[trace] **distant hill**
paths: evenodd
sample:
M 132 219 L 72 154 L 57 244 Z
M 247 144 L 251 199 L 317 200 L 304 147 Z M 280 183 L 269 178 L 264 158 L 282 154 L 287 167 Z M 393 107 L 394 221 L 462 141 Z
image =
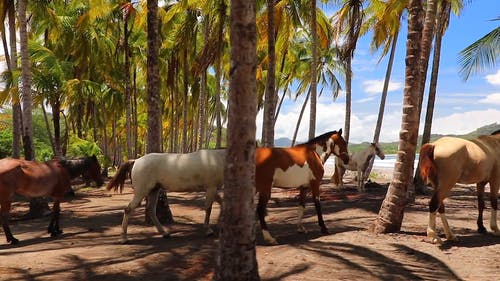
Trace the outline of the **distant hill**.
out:
M 463 135 L 451 135 L 431 134 L 431 142 L 441 137 L 446 136 L 451 136 L 463 138 L 467 139 L 471 139 L 476 137 L 480 135 L 488 135 L 497 130 L 500 130 L 500 123 L 495 122 L 491 124 L 480 127 L 473 131 Z M 398 140 L 394 142 L 381 142 L 380 145 L 383 151 L 387 154 L 392 154 L 396 153 L 399 144 Z M 349 151 L 352 152 L 359 151 L 365 148 L 368 144 L 368 141 L 363 143 L 349 143 Z M 285 138 L 280 138 L 275 140 L 275 147 L 286 147 L 291 145 L 291 139 Z M 421 143 L 422 136 L 419 136 L 418 141 L 419 147 Z M 300 143 L 304 141 L 299 141 L 296 143 Z

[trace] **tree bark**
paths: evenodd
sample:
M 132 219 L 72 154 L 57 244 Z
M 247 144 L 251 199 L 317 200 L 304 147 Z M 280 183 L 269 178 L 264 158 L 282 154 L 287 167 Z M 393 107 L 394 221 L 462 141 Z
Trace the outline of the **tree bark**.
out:
M 255 136 L 256 128 L 255 119 L 257 111 L 256 69 L 257 60 L 256 49 L 256 29 L 255 16 L 256 12 L 255 1 L 233 0 L 231 4 L 231 20 L 230 37 L 231 42 L 230 91 L 228 103 L 229 110 L 227 147 L 224 187 L 224 202 L 222 208 L 221 229 L 216 271 L 214 280 L 260 280 L 257 265 L 255 245 L 255 205 L 253 200 L 255 192 Z
M 409 186 L 412 182 L 413 165 L 417 143 L 420 112 L 419 108 L 421 97 L 418 93 L 419 85 L 419 69 L 414 66 L 419 64 L 421 45 L 423 11 L 421 0 L 410 0 L 409 7 L 407 49 L 406 55 L 405 86 L 403 100 L 403 111 L 399 145 L 399 149 L 394 169 L 393 179 L 390 184 L 385 198 L 383 202 L 377 218 L 372 228 L 375 233 L 380 233 L 395 232 L 400 230 L 404 214 L 404 209 L 406 205 L 407 193 Z

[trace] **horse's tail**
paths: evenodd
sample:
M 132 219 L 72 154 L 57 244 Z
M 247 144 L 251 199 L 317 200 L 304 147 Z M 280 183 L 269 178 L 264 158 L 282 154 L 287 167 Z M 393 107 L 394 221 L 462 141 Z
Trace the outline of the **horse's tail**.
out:
M 432 183 L 433 187 L 437 187 L 438 182 L 437 171 L 437 167 L 434 161 L 434 145 L 429 143 L 425 143 L 421 148 L 420 152 L 419 163 L 420 173 L 424 183 Z
M 112 189 L 114 189 L 114 191 L 119 190 L 120 194 L 122 192 L 124 183 L 133 166 L 135 162 L 134 160 L 130 160 L 120 165 L 120 166 L 118 170 L 114 176 L 107 185 L 106 188 L 108 191 Z

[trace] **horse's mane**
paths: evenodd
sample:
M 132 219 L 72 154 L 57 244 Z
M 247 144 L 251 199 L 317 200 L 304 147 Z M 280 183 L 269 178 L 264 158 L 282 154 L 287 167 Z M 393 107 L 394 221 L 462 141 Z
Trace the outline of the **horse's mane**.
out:
M 333 134 L 339 133 L 336 131 L 332 131 L 325 133 L 319 136 L 313 138 L 304 143 L 297 145 L 306 145 L 315 144 L 327 140 L 325 139 L 329 139 Z
M 500 129 L 498 130 L 497 130 L 490 134 L 493 135 L 500 134 Z
M 75 159 L 62 159 L 58 160 L 60 164 L 64 166 L 67 170 L 70 175 L 71 179 L 72 178 L 76 177 L 82 174 L 84 170 L 88 169 L 90 167 L 91 163 L 95 161 L 94 157 L 86 156 L 87 157 L 82 157 Z

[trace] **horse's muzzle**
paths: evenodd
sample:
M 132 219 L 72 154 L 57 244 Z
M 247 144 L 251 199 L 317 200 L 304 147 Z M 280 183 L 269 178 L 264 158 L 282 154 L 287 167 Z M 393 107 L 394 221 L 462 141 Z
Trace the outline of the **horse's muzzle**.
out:
M 342 153 L 340 156 L 340 157 L 346 166 L 349 162 L 349 155 L 345 153 Z

